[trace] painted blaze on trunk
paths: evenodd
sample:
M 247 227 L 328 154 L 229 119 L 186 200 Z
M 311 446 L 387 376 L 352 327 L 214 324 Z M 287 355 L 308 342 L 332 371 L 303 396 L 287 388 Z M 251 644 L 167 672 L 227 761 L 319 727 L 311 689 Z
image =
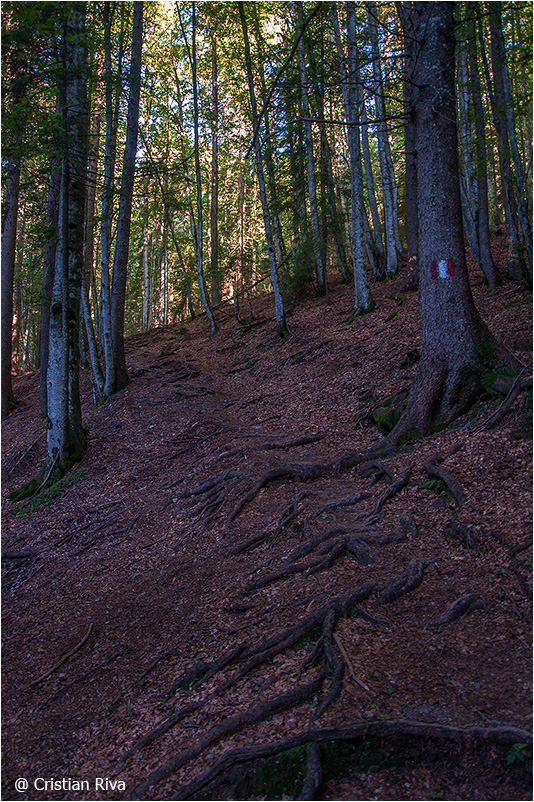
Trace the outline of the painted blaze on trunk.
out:
M 425 435 L 435 426 L 445 425 L 469 408 L 481 390 L 483 371 L 497 366 L 503 355 L 499 345 L 480 317 L 474 305 L 467 274 L 460 199 L 456 119 L 454 45 L 454 3 L 420 3 L 414 3 L 414 30 L 417 54 L 414 76 L 417 189 L 419 233 L 420 312 L 422 343 L 421 358 L 404 413 L 390 436 L 398 442 L 412 428 Z

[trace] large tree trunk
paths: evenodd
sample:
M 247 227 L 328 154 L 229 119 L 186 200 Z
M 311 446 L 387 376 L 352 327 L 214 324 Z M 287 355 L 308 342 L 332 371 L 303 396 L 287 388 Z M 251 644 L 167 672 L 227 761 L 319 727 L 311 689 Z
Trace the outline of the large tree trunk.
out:
M 124 320 L 125 302 L 133 192 L 138 133 L 143 23 L 143 2 L 136 0 L 133 5 L 133 24 L 130 68 L 126 142 L 124 152 L 115 251 L 114 256 L 111 298 L 111 328 L 115 376 L 113 386 L 109 386 L 106 376 L 105 393 L 108 397 L 126 386 L 129 381 L 126 365 L 124 346 Z
M 499 347 L 480 317 L 474 305 L 469 285 L 465 258 L 459 186 L 457 132 L 455 119 L 454 4 L 445 2 L 431 3 L 419 2 L 415 4 L 414 27 L 418 51 L 413 83 L 420 88 L 415 110 L 419 226 L 420 312 L 422 336 L 421 357 L 404 412 L 390 436 L 392 442 L 398 442 L 412 429 L 426 435 L 434 426 L 445 425 L 468 409 L 480 392 L 482 371 L 496 365 L 500 356 Z
M 63 111 L 65 134 L 59 209 L 59 231 L 51 309 L 49 357 L 47 376 L 48 418 L 47 441 L 47 473 L 52 475 L 65 473 L 83 454 L 86 440 L 82 424 L 79 388 L 79 343 L 80 299 L 83 268 L 83 250 L 88 129 L 87 78 L 87 52 L 85 42 L 85 3 L 70 3 L 66 10 L 66 22 L 64 30 L 65 49 Z

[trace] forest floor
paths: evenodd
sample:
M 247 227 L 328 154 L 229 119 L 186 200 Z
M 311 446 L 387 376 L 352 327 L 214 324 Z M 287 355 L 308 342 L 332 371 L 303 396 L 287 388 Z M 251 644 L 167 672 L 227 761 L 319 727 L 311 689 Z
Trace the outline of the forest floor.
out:
M 331 466 L 348 452 L 365 452 L 382 438 L 368 411 L 408 385 L 415 371 L 419 337 L 417 293 L 402 292 L 403 276 L 373 287 L 376 311 L 347 325 L 354 291 L 332 275 L 328 299 L 304 298 L 289 317 L 290 339 L 276 340 L 270 295 L 252 298 L 253 318 L 241 326 L 227 309 L 218 313 L 220 331 L 210 338 L 205 317 L 130 338 L 126 345 L 131 384 L 102 407 L 93 406 L 89 372 L 82 372 L 83 412 L 89 431 L 88 449 L 59 494 L 18 509 L 6 496 L 38 472 L 45 455 L 45 433 L 38 406 L 38 374 L 29 372 L 14 381 L 20 406 L 3 424 L 3 799 L 229 798 L 238 799 L 298 798 L 305 780 L 309 789 L 300 797 L 347 800 L 529 799 L 531 707 L 532 440 L 522 393 L 495 427 L 489 426 L 504 397 L 488 397 L 447 430 L 408 445 L 391 457 L 340 471 Z M 490 292 L 474 272 L 472 282 L 476 305 L 494 333 L 531 371 L 531 292 L 510 281 Z M 71 779 L 67 789 L 39 791 L 32 783 L 37 778 Z M 233 749 L 211 781 L 183 789 Z M 310 728 L 319 746 L 323 773 L 319 788 L 315 747 L 306 749 Z M 25 793 L 15 790 L 15 779 L 23 777 L 31 784 Z M 445 484 L 426 469 L 445 467 Z M 289 739 L 285 746 L 258 748 Z

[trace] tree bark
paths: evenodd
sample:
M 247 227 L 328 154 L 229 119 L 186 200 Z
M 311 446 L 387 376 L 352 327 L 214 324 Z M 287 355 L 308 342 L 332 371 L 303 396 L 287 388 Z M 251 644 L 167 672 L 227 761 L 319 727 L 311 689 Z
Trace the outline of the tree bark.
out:
M 386 113 L 378 39 L 378 33 L 375 16 L 376 12 L 376 6 L 374 2 L 366 3 L 368 24 L 371 37 L 373 60 L 374 94 L 375 98 L 376 126 L 377 145 L 382 183 L 382 191 L 384 214 L 384 233 L 386 265 L 386 272 L 389 277 L 394 276 L 398 269 L 395 236 L 395 218 L 397 214 L 395 177 L 393 173 L 393 162 L 389 152 L 389 145 L 386 118 Z
M 41 414 L 44 419 L 47 414 L 47 374 L 49 349 L 50 308 L 53 287 L 57 237 L 59 194 L 61 178 L 61 171 L 59 167 L 53 167 L 49 178 L 46 221 L 48 236 L 45 244 L 43 258 L 43 273 L 41 289 L 42 294 L 41 307 L 40 342 L 40 374 L 39 395 Z
M 219 206 L 219 156 L 218 152 L 219 128 L 218 72 L 217 47 L 215 31 L 211 31 L 212 64 L 212 127 L 211 193 L 210 216 L 210 271 L 212 304 L 217 307 L 221 302 L 221 292 L 219 270 L 219 232 L 218 228 Z
M 111 316 L 111 283 L 110 279 L 114 182 L 116 155 L 117 127 L 120 93 L 119 89 L 122 76 L 124 14 L 121 18 L 122 25 L 118 57 L 118 67 L 114 83 L 112 67 L 112 47 L 111 38 L 113 14 L 117 8 L 116 4 L 106 3 L 103 8 L 104 34 L 105 125 L 104 174 L 101 201 L 101 216 L 100 229 L 101 251 L 101 312 L 100 316 L 105 367 L 105 381 L 104 394 L 106 398 L 110 396 L 115 386 L 115 367 L 114 363 Z
M 73 463 L 79 460 L 85 448 L 86 439 L 82 424 L 79 388 L 79 343 L 80 299 L 83 268 L 83 250 L 88 129 L 87 78 L 87 52 L 85 40 L 85 3 L 65 4 L 63 87 L 59 88 L 63 106 L 64 136 L 62 171 L 60 192 L 58 238 L 51 310 L 49 357 L 47 377 L 48 418 L 47 441 L 47 473 L 60 475 L 67 471 Z
M 81 292 L 83 314 L 92 374 L 95 400 L 99 402 L 103 395 L 104 385 L 104 378 L 99 358 L 97 342 L 90 304 L 89 294 L 94 268 L 94 240 L 95 218 L 96 188 L 98 176 L 98 156 L 100 135 L 101 113 L 100 105 L 98 101 L 93 113 L 93 117 L 87 166 L 86 216 L 85 223 L 84 264 Z M 81 327 L 79 332 L 83 333 Z
M 502 192 L 507 235 L 510 249 L 508 263 L 508 272 L 511 277 L 517 279 L 523 275 L 528 277 L 528 271 L 524 256 L 519 234 L 516 200 L 513 191 L 513 179 L 511 167 L 507 123 L 505 109 L 504 85 L 500 49 L 495 39 L 495 35 L 493 31 L 491 47 L 493 83 L 489 71 L 482 32 L 482 21 L 477 7 L 480 46 L 495 131 L 497 135 Z
M 496 286 L 501 281 L 492 258 L 490 243 L 489 212 L 487 172 L 486 166 L 487 160 L 485 129 L 485 120 L 477 58 L 475 11 L 475 3 L 469 3 L 467 13 L 467 43 L 470 81 L 475 121 L 476 145 L 476 175 L 477 197 L 477 229 L 480 266 L 490 287 Z
M 14 396 L 12 384 L 12 346 L 13 300 L 18 213 L 20 189 L 21 157 L 19 150 L 22 138 L 18 136 L 13 143 L 14 154 L 6 170 L 6 184 L 4 202 L 4 223 L 2 232 L 1 275 L 2 282 L 1 299 L 1 359 L 2 363 L 1 378 L 1 414 L 2 418 L 6 417 L 11 409 L 14 401 Z
M 414 4 L 414 30 L 417 52 L 414 82 L 418 89 L 415 112 L 419 225 L 420 309 L 422 341 L 421 357 L 404 412 L 389 437 L 394 444 L 415 431 L 426 435 L 435 426 L 446 425 L 469 408 L 481 390 L 483 371 L 496 367 L 502 354 L 496 341 L 483 322 L 474 305 L 468 280 L 463 237 L 459 183 L 457 129 L 455 120 L 454 4 L 445 2 L 430 3 L 418 2 Z
M 238 3 L 245 48 L 245 56 L 249 93 L 251 103 L 254 138 L 254 146 L 256 162 L 256 170 L 262 207 L 266 240 L 270 266 L 271 282 L 275 303 L 275 314 L 278 333 L 281 338 L 286 337 L 289 333 L 287 327 L 277 274 L 274 244 L 265 184 L 260 139 L 258 135 L 260 121 L 258 117 L 253 78 L 247 23 L 242 2 Z
M 126 141 L 123 159 L 121 186 L 114 258 L 111 297 L 111 326 L 114 372 L 114 385 L 109 385 L 106 375 L 105 393 L 107 397 L 125 387 L 129 381 L 126 365 L 124 345 L 124 316 L 132 205 L 138 132 L 143 24 L 143 2 L 137 0 L 133 4 L 133 25 L 130 69 Z
M 193 28 L 192 39 L 192 70 L 194 117 L 194 140 L 195 146 L 194 150 L 196 185 L 197 213 L 197 222 L 196 227 L 197 231 L 196 256 L 198 280 L 201 299 L 209 321 L 211 334 L 217 332 L 217 327 L 206 290 L 203 269 L 203 220 L 202 197 L 202 184 L 199 149 L 199 123 L 196 44 L 196 4 L 192 3 L 192 24 Z
M 413 290 L 418 289 L 418 230 L 416 157 L 414 111 L 414 105 L 416 93 L 412 80 L 413 71 L 415 66 L 415 43 L 413 35 L 413 2 L 398 2 L 396 5 L 403 30 L 403 47 L 404 51 L 403 68 L 403 110 L 405 115 L 404 130 L 405 165 L 405 208 L 407 252 L 407 274 L 404 284 L 404 289 Z
M 525 172 L 518 147 L 511 93 L 508 65 L 505 44 L 502 27 L 502 7 L 501 2 L 494 2 L 492 6 L 490 17 L 490 26 L 492 46 L 492 59 L 494 72 L 500 72 L 502 76 L 502 92 L 510 146 L 514 167 L 514 176 L 517 193 L 517 208 L 523 236 L 524 247 L 529 271 L 527 276 L 532 284 L 532 229 L 527 207 L 526 184 Z M 497 74 L 495 77 L 496 85 L 500 78 Z
M 350 157 L 351 175 L 351 217 L 352 251 L 355 292 L 355 301 L 354 314 L 358 315 L 366 313 L 372 310 L 374 303 L 369 288 L 366 272 L 365 243 L 365 212 L 363 196 L 363 182 L 358 105 L 358 59 L 356 33 L 355 2 L 347 2 L 347 28 L 348 68 L 346 77 L 347 83 L 347 111 L 348 141 Z
M 301 37 L 298 44 L 298 56 L 301 90 L 301 98 L 304 121 L 304 134 L 306 153 L 306 165 L 308 192 L 312 238 L 312 247 L 315 265 L 315 273 L 317 282 L 318 294 L 323 296 L 326 292 L 326 282 L 325 269 L 321 249 L 317 203 L 316 183 L 313 148 L 313 136 L 307 85 L 307 75 L 304 56 L 304 37 Z M 301 3 L 297 3 L 299 27 L 303 27 L 304 17 Z

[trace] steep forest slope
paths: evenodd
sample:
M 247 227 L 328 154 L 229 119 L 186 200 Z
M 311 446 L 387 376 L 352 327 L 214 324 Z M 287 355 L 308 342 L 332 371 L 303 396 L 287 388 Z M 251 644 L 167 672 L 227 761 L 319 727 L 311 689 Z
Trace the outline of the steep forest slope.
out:
M 373 287 L 376 311 L 347 325 L 353 290 L 332 277 L 328 299 L 302 299 L 288 319 L 292 337 L 276 341 L 270 296 L 254 297 L 247 325 L 238 324 L 228 307 L 219 313 L 220 331 L 210 338 L 205 318 L 130 338 L 126 347 L 131 384 L 102 407 L 94 408 L 88 372 L 82 378 L 89 448 L 58 494 L 16 509 L 6 495 L 37 472 L 45 453 L 44 427 L 39 414 L 37 374 L 26 374 L 14 382 L 21 406 L 3 425 L 3 799 L 201 798 L 297 798 L 306 782 L 305 799 L 528 799 L 531 714 L 531 403 L 524 390 L 503 405 L 508 388 L 492 387 L 483 401 L 455 425 L 381 460 L 355 459 L 347 471 L 340 457 L 364 453 L 382 437 L 373 417 L 379 404 L 406 389 L 416 368 L 419 344 L 417 295 L 402 292 L 402 277 Z M 494 333 L 525 364 L 523 378 L 531 375 L 531 295 L 522 285 L 506 283 L 490 293 L 476 273 L 472 278 L 475 302 Z M 31 786 L 35 777 L 90 781 L 90 790 L 37 791 Z M 230 749 L 238 749 L 204 784 L 182 790 Z M 96 776 L 125 784 L 95 791 Z M 13 784 L 18 777 L 27 777 L 31 789 L 19 794 Z M 292 750 L 266 746 L 288 739 Z M 310 726 L 319 746 L 306 747 Z

